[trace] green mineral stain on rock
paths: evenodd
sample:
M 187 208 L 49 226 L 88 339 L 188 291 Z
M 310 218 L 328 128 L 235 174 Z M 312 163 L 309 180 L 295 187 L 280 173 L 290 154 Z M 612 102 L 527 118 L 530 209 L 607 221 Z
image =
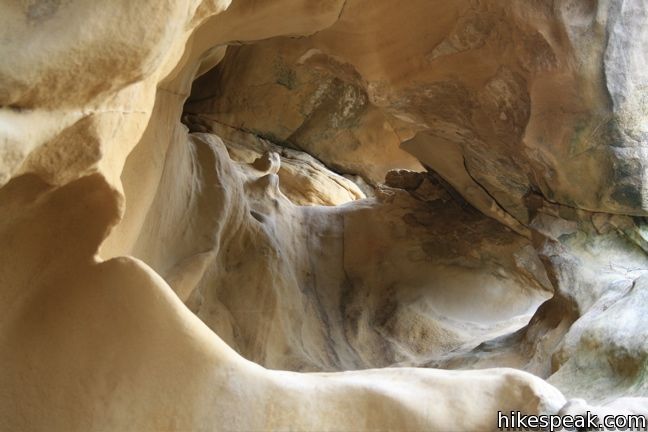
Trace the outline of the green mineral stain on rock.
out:
M 287 65 L 283 58 L 280 57 L 275 60 L 273 67 L 276 78 L 276 83 L 289 89 L 290 90 L 294 90 L 297 86 L 297 76 L 296 72 Z
M 640 191 L 633 185 L 626 184 L 624 185 L 619 185 L 614 191 L 611 195 L 612 199 L 619 203 L 623 205 L 631 208 L 638 209 L 642 208 L 643 200 Z

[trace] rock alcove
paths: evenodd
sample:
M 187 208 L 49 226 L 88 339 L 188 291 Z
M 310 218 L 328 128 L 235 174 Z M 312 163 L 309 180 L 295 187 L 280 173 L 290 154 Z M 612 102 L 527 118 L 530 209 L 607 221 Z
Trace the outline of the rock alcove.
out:
M 113 2 L 105 6 L 74 0 L 2 4 L 0 49 L 6 61 L 0 71 L 0 430 L 495 430 L 498 410 L 533 414 L 648 414 L 646 315 L 648 301 L 645 178 L 645 3 L 629 1 L 412 1 L 404 5 L 389 1 L 331 0 Z

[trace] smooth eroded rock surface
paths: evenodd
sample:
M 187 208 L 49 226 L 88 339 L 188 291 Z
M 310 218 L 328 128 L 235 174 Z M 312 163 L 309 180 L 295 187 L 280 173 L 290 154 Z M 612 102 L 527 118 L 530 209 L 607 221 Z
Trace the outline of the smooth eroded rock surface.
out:
M 646 189 L 646 5 L 644 1 L 413 1 L 402 3 L 384 0 L 179 0 L 95 3 L 79 0 L 0 1 L 0 293 L 0 431 L 152 431 L 227 430 L 400 431 L 497 430 L 497 411 L 531 414 L 648 414 L 648 323 L 648 207 Z

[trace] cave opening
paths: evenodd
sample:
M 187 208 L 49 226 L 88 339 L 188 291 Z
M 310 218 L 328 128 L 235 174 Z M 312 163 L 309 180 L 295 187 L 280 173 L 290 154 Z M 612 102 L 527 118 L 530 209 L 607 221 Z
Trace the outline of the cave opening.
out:
M 196 77 L 181 117 L 196 142 L 221 141 L 231 169 L 218 168 L 216 178 L 223 185 L 239 182 L 240 194 L 218 200 L 240 200 L 241 211 L 219 209 L 219 214 L 242 214 L 242 238 L 232 240 L 233 246 L 220 244 L 215 259 L 224 270 L 209 270 L 186 298 L 186 304 L 231 346 L 247 358 L 271 368 L 305 371 L 331 371 L 393 366 L 419 366 L 455 369 L 500 366 L 524 367 L 524 356 L 516 351 L 523 343 L 526 326 L 540 305 L 552 297 L 553 288 L 527 234 L 496 214 L 482 212 L 478 194 L 461 195 L 456 173 L 449 170 L 459 150 L 412 124 L 405 113 L 381 106 L 355 67 L 296 39 L 279 37 L 251 44 L 228 46 L 215 66 Z M 420 152 L 437 147 L 433 170 L 428 155 Z
M 646 1 L 355 0 L 196 0 L 88 2 L 73 0 L 4 1 L 0 10 L 0 117 L 0 391 L 0 429 L 15 431 L 305 430 L 493 431 L 502 412 L 536 415 L 648 415 L 648 170 L 646 105 Z

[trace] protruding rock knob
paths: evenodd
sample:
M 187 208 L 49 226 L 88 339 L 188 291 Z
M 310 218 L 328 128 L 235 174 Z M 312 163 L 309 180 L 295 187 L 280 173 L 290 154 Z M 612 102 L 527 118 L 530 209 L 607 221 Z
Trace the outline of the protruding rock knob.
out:
M 280 168 L 281 164 L 281 159 L 278 153 L 269 151 L 266 151 L 263 155 L 255 160 L 251 165 L 259 171 L 268 172 L 272 174 L 277 174 Z

